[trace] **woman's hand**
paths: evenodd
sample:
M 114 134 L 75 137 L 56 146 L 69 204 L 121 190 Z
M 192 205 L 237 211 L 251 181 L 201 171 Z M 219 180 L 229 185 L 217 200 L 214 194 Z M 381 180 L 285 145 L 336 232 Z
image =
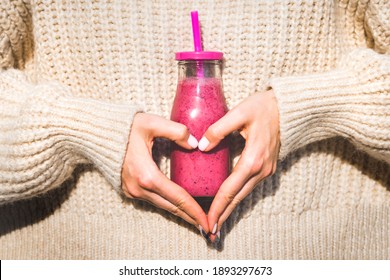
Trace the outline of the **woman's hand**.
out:
M 219 238 L 219 231 L 222 225 L 240 202 L 254 189 L 255 185 L 275 172 L 276 168 L 280 144 L 279 127 L 279 115 L 277 102 L 272 90 L 271 90 L 249 97 L 208 128 L 203 137 L 199 142 L 199 149 L 205 151 L 210 151 L 224 138 L 232 132 L 238 130 L 246 141 L 245 147 L 238 162 L 234 167 L 231 174 L 222 184 L 211 205 L 208 214 L 209 227 L 212 231 L 211 238 L 214 241 Z
M 160 170 L 152 158 L 152 148 L 155 137 L 161 137 L 169 139 L 182 147 L 190 150 L 196 148 L 198 144 L 197 140 L 190 134 L 186 126 L 163 118 L 155 115 L 143 113 L 139 113 L 135 115 L 130 135 L 122 173 L 123 190 L 126 196 L 137 199 L 144 200 L 154 205 L 182 218 L 200 229 L 203 236 L 205 236 L 205 232 L 209 232 L 207 217 L 198 203 L 181 187 L 169 180 Z

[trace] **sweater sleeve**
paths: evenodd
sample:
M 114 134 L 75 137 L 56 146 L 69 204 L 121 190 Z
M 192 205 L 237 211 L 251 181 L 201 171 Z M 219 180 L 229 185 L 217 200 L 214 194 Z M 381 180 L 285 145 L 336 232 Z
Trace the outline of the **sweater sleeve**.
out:
M 130 128 L 134 114 L 140 109 L 127 103 L 106 102 L 90 99 L 74 97 L 65 86 L 54 82 L 36 85 L 30 84 L 23 73 L 17 69 L 0 72 L 0 204 L 34 196 L 56 187 L 69 177 L 76 165 L 83 163 L 90 163 L 94 165 L 117 191 L 121 192 L 121 170 L 127 145 Z
M 117 191 L 121 192 L 121 170 L 126 150 L 131 123 L 136 112 L 140 110 L 138 107 L 124 102 L 106 102 L 97 100 L 75 97 L 66 86 L 53 82 L 38 84 L 31 83 L 23 72 L 24 64 L 33 56 L 33 46 L 30 8 L 27 0 L 1 0 L 0 5 L 0 69 L 0 137 L 0 204 L 6 203 L 35 196 L 58 186 L 70 176 L 76 165 L 83 163 L 89 163 L 94 165 Z
M 366 48 L 357 48 L 346 54 L 335 69 L 329 72 L 295 77 L 284 77 L 271 79 L 270 84 L 277 98 L 280 115 L 280 126 L 281 144 L 280 157 L 284 158 L 288 153 L 313 142 L 332 137 L 339 136 L 346 138 L 358 148 L 365 151 L 372 156 L 390 163 L 390 25 L 388 16 L 390 8 L 388 4 L 380 6 L 372 4 L 368 8 L 366 14 L 366 34 L 372 34 L 372 49 Z

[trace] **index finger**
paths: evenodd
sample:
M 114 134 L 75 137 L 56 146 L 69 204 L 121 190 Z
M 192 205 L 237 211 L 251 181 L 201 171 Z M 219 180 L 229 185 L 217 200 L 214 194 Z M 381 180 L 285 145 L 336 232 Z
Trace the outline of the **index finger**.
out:
M 234 108 L 226 113 L 226 115 L 221 118 L 209 127 L 202 138 L 199 142 L 199 149 L 202 151 L 209 151 L 218 145 L 219 142 L 232 132 L 242 128 L 245 124 L 246 121 L 243 114 L 238 109 Z
M 223 183 L 217 193 L 210 207 L 208 214 L 209 228 L 213 229 L 214 234 L 217 228 L 215 226 L 218 222 L 220 216 L 231 203 L 238 205 L 240 201 L 234 201 L 237 194 L 243 187 L 246 183 L 252 176 L 250 170 L 250 169 L 244 167 L 242 163 L 245 159 L 245 155 L 243 151 L 243 154 L 230 175 Z
M 154 183 L 154 187 L 151 191 L 161 196 L 174 205 L 179 210 L 184 212 L 198 223 L 198 225 L 201 225 L 205 232 L 208 233 L 209 229 L 207 218 L 205 213 L 201 207 L 188 192 L 165 176 L 164 174 L 159 171 L 157 178 Z

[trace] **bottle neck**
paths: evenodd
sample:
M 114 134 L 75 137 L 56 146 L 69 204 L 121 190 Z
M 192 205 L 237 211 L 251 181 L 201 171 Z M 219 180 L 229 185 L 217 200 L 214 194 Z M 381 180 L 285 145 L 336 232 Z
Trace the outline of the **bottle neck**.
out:
M 178 77 L 179 81 L 184 79 L 191 78 L 211 78 L 222 79 L 222 64 L 221 60 L 182 60 L 178 62 Z

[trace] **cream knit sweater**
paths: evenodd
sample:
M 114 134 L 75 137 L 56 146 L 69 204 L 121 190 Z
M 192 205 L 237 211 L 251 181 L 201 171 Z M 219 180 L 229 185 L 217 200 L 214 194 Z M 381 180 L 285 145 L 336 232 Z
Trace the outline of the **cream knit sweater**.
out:
M 382 0 L 215 1 L 203 1 L 47 0 L 1 0 L 0 7 L 0 213 L 0 258 L 47 259 L 226 259 L 267 258 L 298 259 L 390 259 L 390 2 Z M 173 52 L 193 49 L 189 11 L 199 9 L 205 48 L 223 51 L 226 61 L 224 72 L 225 95 L 230 109 L 248 96 L 272 87 L 277 97 L 280 113 L 281 151 L 277 173 L 261 183 L 230 217 L 223 229 L 223 248 L 218 250 L 206 245 L 198 231 L 177 218 L 143 202 L 129 200 L 120 195 L 121 167 L 134 113 L 141 110 L 169 118 L 177 81 L 177 68 Z M 160 169 L 169 175 L 168 144 L 157 140 L 156 150 L 161 156 Z

